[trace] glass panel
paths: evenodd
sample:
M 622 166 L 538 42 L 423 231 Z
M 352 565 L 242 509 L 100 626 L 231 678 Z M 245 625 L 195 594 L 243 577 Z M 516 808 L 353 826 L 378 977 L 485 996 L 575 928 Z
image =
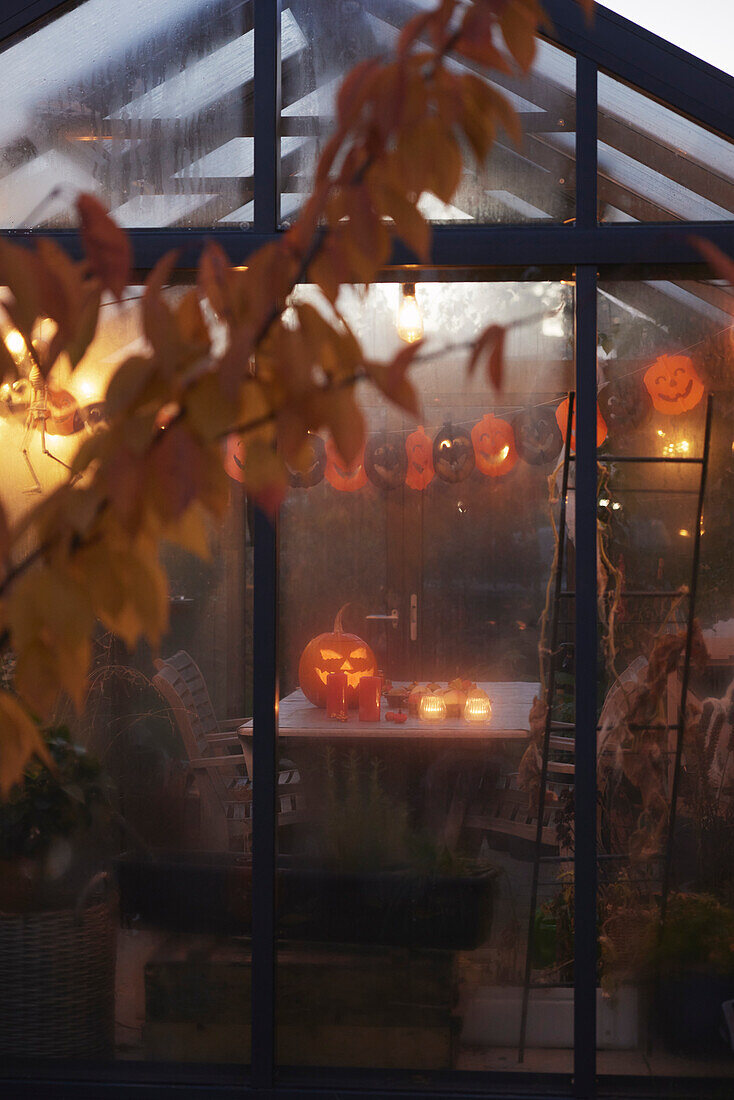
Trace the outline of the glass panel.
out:
M 599 112 L 598 119 L 599 215 L 602 222 L 701 220 L 705 221 L 728 220 L 734 216 L 734 148 L 731 142 L 707 130 L 627 85 L 600 72 L 598 80 Z
M 77 718 L 63 710 L 57 722 L 68 724 L 74 751 L 56 746 L 63 762 L 58 785 L 45 774 L 0 809 L 0 1050 L 5 1057 L 142 1060 L 160 1063 L 249 1062 L 250 886 L 251 782 L 235 729 L 252 711 L 252 552 L 240 482 L 233 481 L 229 511 L 212 535 L 212 559 L 206 562 L 171 544 L 163 547 L 162 558 L 170 579 L 168 632 L 155 653 L 145 644 L 132 653 L 100 625 L 94 637 L 92 669 L 83 713 Z M 42 454 L 40 432 L 33 430 L 28 441 L 28 464 L 23 455 L 25 412 L 22 386 L 3 387 L 0 444 L 3 472 L 2 503 L 14 520 L 33 502 L 34 478 L 46 491 L 67 476 L 63 466 L 104 416 L 104 392 L 118 362 L 145 349 L 138 308 L 142 287 L 131 287 L 122 306 L 104 304 L 97 336 L 74 374 L 63 383 L 69 400 L 47 423 L 48 455 Z M 91 798 L 102 788 L 89 828 L 74 827 L 85 816 L 74 808 L 80 791 Z M 2 654 L 2 679 L 12 684 L 13 654 Z M 94 876 L 102 870 L 110 876 L 106 890 Z M 96 762 L 89 773 L 77 750 Z M 205 762 L 218 756 L 226 757 L 220 767 Z M 186 288 L 169 291 L 174 301 Z M 84 921 L 75 925 L 75 905 Z
M 212 226 L 225 217 L 242 225 L 252 218 L 254 29 L 251 0 L 135 0 L 120 7 L 103 0 L 88 0 L 6 48 L 2 55 L 3 118 L 0 124 L 0 217 L 5 228 L 74 225 L 70 197 L 79 190 L 95 193 L 110 209 L 123 227 Z M 29 80 L 28 73 L 43 73 L 41 80 Z
M 490 83 L 504 91 L 521 116 L 525 137 L 519 150 L 501 129 L 485 169 L 478 171 L 470 156 L 454 201 L 448 206 L 427 193 L 421 200 L 422 213 L 433 222 L 521 223 L 539 221 L 565 221 L 575 216 L 575 63 L 572 57 L 541 40 L 532 76 L 524 79 L 493 73 Z M 374 0 L 304 0 L 292 6 L 292 15 L 307 43 L 305 52 L 289 62 L 283 52 L 282 89 L 282 178 L 281 217 L 287 221 L 299 207 L 304 194 L 310 193 L 317 160 L 333 129 L 336 93 L 344 76 L 359 61 L 394 49 L 401 26 L 426 4 L 419 0 L 393 5 Z M 453 58 L 450 65 L 459 71 L 484 72 L 479 65 Z
M 538 745 L 545 729 L 542 703 L 532 711 L 550 635 L 542 620 L 553 566 L 562 444 L 555 409 L 573 383 L 572 289 L 557 283 L 489 283 L 417 284 L 429 356 L 414 372 L 424 402 L 422 427 L 387 407 L 371 389 L 361 393 L 369 427 L 364 457 L 352 472 L 341 469 L 315 436 L 313 465 L 283 505 L 280 528 L 280 773 L 298 774 L 302 813 L 289 830 L 281 815 L 279 878 L 278 1052 L 281 1066 L 371 1067 L 386 1070 L 572 1070 L 572 952 L 569 919 L 573 883 L 563 824 L 573 767 L 572 625 L 565 607 L 556 638 L 566 663 L 557 669 L 554 720 L 564 723 L 565 742 L 548 789 L 541 853 L 559 858 L 541 868 L 525 1060 L 518 1055 L 537 823 L 534 801 Z M 382 283 L 364 295 L 344 290 L 338 303 L 374 358 L 395 353 L 401 289 Z M 509 334 L 506 387 L 499 399 L 481 379 L 468 383 L 462 345 L 489 323 L 530 319 Z M 338 716 L 345 684 L 354 704 Z
M 603 1073 L 695 1077 L 732 1076 L 731 1006 L 734 1002 L 734 851 L 731 693 L 734 674 L 734 580 L 731 517 L 734 480 L 731 388 L 731 289 L 710 281 L 620 281 L 602 281 L 599 293 L 599 401 L 610 432 L 601 453 L 618 457 L 600 463 L 599 532 L 603 578 L 598 732 L 600 977 L 599 1068 Z M 680 781 L 673 797 L 680 717 L 684 712 Z M 702 459 L 709 461 L 702 513 L 698 513 Z M 710 444 L 706 447 L 705 422 L 708 400 L 712 410 Z M 689 628 L 691 632 L 691 660 L 685 656 Z

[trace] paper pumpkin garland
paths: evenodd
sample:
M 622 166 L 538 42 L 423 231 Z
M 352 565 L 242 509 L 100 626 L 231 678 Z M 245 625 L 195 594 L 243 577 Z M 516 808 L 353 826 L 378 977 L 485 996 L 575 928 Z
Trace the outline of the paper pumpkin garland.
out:
M 510 472 L 518 460 L 518 455 L 515 445 L 515 438 L 512 426 L 506 421 L 488 413 L 472 428 L 471 437 L 475 455 L 476 467 L 484 476 L 495 477 L 503 476 Z
M 630 374 L 617 379 L 611 380 L 600 387 L 598 398 L 603 417 L 607 425 L 611 438 L 642 427 L 652 415 L 652 401 L 648 392 L 636 374 Z
M 352 493 L 361 489 L 367 484 L 367 476 L 364 466 L 364 447 L 361 453 L 351 465 L 346 465 L 330 437 L 326 443 L 326 478 L 333 487 L 339 491 Z
M 370 438 L 366 444 L 364 465 L 367 477 L 378 488 L 384 490 L 392 490 L 404 485 L 408 466 L 407 454 L 401 436 L 391 436 L 383 432 Z
M 424 490 L 434 478 L 433 454 L 431 442 L 421 425 L 415 430 L 407 436 L 405 447 L 408 467 L 405 481 L 408 487 L 417 490 Z
M 565 398 L 559 405 L 556 410 L 556 419 L 564 442 L 565 442 L 568 420 L 569 399 Z M 602 445 L 608 434 L 606 424 L 597 403 L 596 438 L 596 446 L 598 447 Z M 571 448 L 574 452 L 576 448 L 576 413 L 574 409 L 571 430 Z
M 679 415 L 695 408 L 704 396 L 704 385 L 695 369 L 693 362 L 688 356 L 680 355 L 672 356 L 662 355 L 645 371 L 644 382 L 656 411 L 668 416 Z
M 225 469 L 230 478 L 244 484 L 245 477 L 244 473 L 245 463 L 245 458 L 247 443 L 245 438 L 235 433 L 227 436 L 225 458 L 224 463 Z
M 454 484 L 464 481 L 471 473 L 475 466 L 475 458 L 474 447 L 470 436 L 463 428 L 456 428 L 449 422 L 442 427 L 434 438 L 432 454 L 435 472 L 442 480 Z
M 537 406 L 522 411 L 515 417 L 513 424 L 516 450 L 520 458 L 531 466 L 547 465 L 556 460 L 563 446 L 563 440 L 555 416 L 555 410 L 548 406 Z
M 323 440 L 318 434 L 309 432 L 306 443 L 310 450 L 311 458 L 305 469 L 300 470 L 288 466 L 288 476 L 291 487 L 296 488 L 307 488 L 315 486 L 323 480 L 327 463 L 326 446 Z

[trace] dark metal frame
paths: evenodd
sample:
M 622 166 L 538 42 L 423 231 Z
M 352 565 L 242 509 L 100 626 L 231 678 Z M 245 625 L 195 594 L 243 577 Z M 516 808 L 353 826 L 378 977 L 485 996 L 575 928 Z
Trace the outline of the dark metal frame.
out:
M 404 1100 L 450 1095 L 557 1096 L 593 1097 L 596 1093 L 596 694 L 596 319 L 598 274 L 604 265 L 629 265 L 629 276 L 668 263 L 698 275 L 701 259 L 690 238 L 698 233 L 734 253 L 734 223 L 599 225 L 597 221 L 597 72 L 601 67 L 734 141 L 734 80 L 612 13 L 599 9 L 593 24 L 587 23 L 574 0 L 543 0 L 553 22 L 546 36 L 577 56 L 576 218 L 574 224 L 547 226 L 439 226 L 434 233 L 431 270 L 472 267 L 512 268 L 519 277 L 532 277 L 532 270 L 559 265 L 576 271 L 577 454 L 576 471 L 576 674 L 578 689 L 576 700 L 575 1049 L 573 1078 L 516 1074 L 422 1077 L 421 1085 L 412 1074 L 389 1081 L 373 1074 L 323 1074 L 291 1085 L 275 1069 L 275 775 L 277 724 L 277 534 L 261 516 L 255 519 L 254 674 L 254 753 L 258 778 L 254 788 L 254 849 L 252 1075 L 211 1067 L 182 1068 L 172 1085 L 155 1067 L 125 1066 L 126 1080 L 119 1065 L 93 1073 L 88 1067 L 67 1065 L 41 1073 L 36 1066 L 14 1079 L 0 1069 L 0 1088 L 16 1098 L 128 1096 L 148 1099 L 180 1094 L 189 1098 L 276 1097 L 280 1100 L 346 1096 L 354 1100 L 377 1100 L 397 1085 Z M 181 248 L 180 268 L 192 268 L 205 239 L 215 235 L 234 263 L 278 236 L 280 92 L 280 0 L 254 0 L 257 43 L 255 74 L 255 224 L 251 230 L 138 230 L 132 232 L 137 268 L 147 270 L 168 248 Z M 0 21 L 0 39 L 9 42 L 35 22 L 60 9 L 57 0 L 4 0 Z M 627 1095 L 702 1096 L 703 1082 L 606 1080 L 603 1091 Z M 79 254 L 78 233 L 58 230 L 53 235 L 73 254 Z M 415 261 L 404 247 L 395 247 L 394 266 Z M 32 239 L 32 232 L 14 231 L 8 236 Z

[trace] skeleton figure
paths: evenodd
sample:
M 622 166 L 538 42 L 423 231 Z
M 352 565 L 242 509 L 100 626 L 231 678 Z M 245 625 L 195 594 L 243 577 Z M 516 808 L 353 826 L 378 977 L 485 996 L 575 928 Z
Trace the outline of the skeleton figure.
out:
M 49 389 L 37 365 L 33 364 L 29 372 L 30 394 L 30 400 L 25 422 L 25 429 L 21 446 L 23 456 L 33 479 L 34 485 L 28 492 L 42 493 L 42 487 L 34 468 L 29 453 L 29 446 L 33 431 L 39 428 L 41 437 L 41 449 L 43 454 L 66 468 L 71 469 L 68 464 L 49 451 L 46 445 L 46 424 L 52 413 L 49 401 Z

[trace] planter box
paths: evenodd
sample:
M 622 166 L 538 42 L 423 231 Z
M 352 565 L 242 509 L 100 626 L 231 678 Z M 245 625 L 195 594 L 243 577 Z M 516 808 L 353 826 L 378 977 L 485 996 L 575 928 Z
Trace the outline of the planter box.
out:
M 278 870 L 278 930 L 281 938 L 302 940 L 467 950 L 485 943 L 491 929 L 496 873 L 492 871 L 468 876 L 420 875 L 409 870 L 361 873 L 338 873 L 319 869 L 282 866 Z M 150 860 L 118 860 L 117 868 L 123 919 L 179 932 L 248 935 L 251 929 L 251 864 L 246 857 L 224 854 L 182 853 Z
M 457 1024 L 453 1009 L 456 989 L 455 955 L 447 952 L 426 952 L 382 947 L 300 946 L 279 949 L 277 976 L 277 1043 L 280 1066 L 340 1066 L 426 1070 L 448 1069 L 455 1064 Z M 202 954 L 200 943 L 186 945 L 186 941 L 166 942 L 145 968 L 146 1017 L 143 1033 L 146 1060 L 245 1062 L 250 1061 L 251 973 L 249 946 L 238 942 L 218 943 Z
M 522 998 L 522 987 L 479 987 L 473 994 L 464 1014 L 461 1043 L 474 1046 L 515 1047 L 519 1044 Z M 549 1048 L 564 1049 L 573 1047 L 573 990 L 570 986 L 533 988 L 530 993 L 527 1028 L 527 1047 L 532 1048 Z M 639 991 L 634 987 L 622 987 L 613 998 L 606 998 L 597 988 L 597 1049 L 630 1050 L 639 1047 L 640 1015 Z

